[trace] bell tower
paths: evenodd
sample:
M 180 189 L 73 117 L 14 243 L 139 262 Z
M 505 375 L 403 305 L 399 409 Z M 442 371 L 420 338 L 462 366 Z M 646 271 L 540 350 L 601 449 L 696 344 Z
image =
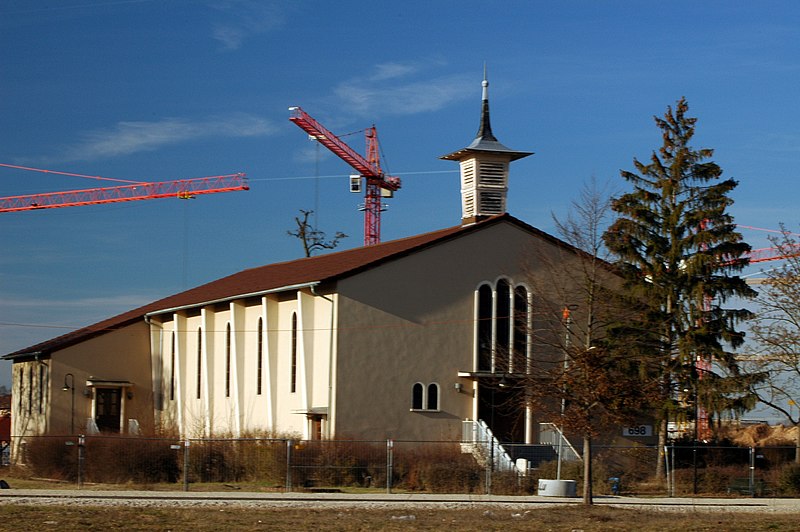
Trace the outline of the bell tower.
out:
M 441 157 L 440 159 L 458 161 L 460 165 L 462 208 L 462 225 L 474 223 L 487 217 L 506 213 L 509 167 L 510 162 L 530 155 L 534 152 L 514 151 L 499 142 L 491 131 L 488 95 L 488 82 L 485 69 L 482 84 L 482 107 L 480 125 L 476 138 L 466 147 Z

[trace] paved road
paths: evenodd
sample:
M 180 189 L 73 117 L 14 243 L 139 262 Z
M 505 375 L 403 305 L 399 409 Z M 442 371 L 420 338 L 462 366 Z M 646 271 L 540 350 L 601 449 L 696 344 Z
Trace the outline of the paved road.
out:
M 460 508 L 466 506 L 517 508 L 532 510 L 538 507 L 581 504 L 581 499 L 533 496 L 410 494 L 283 493 L 231 492 L 172 492 L 136 491 L 52 490 L 0 489 L 0 504 L 103 505 L 115 505 L 141 507 L 148 506 L 232 506 L 329 508 L 333 507 L 396 508 L 405 507 Z M 668 511 L 691 511 L 706 512 L 723 511 L 793 513 L 800 515 L 800 499 L 756 498 L 655 498 L 598 496 L 594 498 L 595 504 L 621 507 Z

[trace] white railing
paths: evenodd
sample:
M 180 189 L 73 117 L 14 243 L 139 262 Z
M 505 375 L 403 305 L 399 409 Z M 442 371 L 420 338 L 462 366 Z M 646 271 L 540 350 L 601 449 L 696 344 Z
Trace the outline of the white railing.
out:
M 541 444 L 551 445 L 560 455 L 560 460 L 564 461 L 581 460 L 581 456 L 565 436 L 559 426 L 553 423 L 540 423 L 539 440 Z
M 481 464 L 485 466 L 491 464 L 494 471 L 513 471 L 519 474 L 520 472 L 515 463 L 494 435 L 489 427 L 481 420 L 473 421 L 467 420 L 462 422 L 462 450 L 465 452 L 471 452 Z

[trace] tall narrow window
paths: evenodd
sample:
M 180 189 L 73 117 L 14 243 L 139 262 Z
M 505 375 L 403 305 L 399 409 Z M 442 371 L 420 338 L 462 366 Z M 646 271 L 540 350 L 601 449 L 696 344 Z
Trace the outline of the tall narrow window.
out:
M 292 313 L 291 334 L 291 392 L 296 393 L 297 361 L 297 313 Z
M 478 366 L 478 371 L 491 371 L 492 342 L 492 304 L 493 296 L 491 286 L 484 284 L 479 287 L 478 294 L 477 336 Z
M 499 373 L 516 373 L 529 371 L 528 358 L 532 335 L 531 328 L 531 313 L 528 289 L 521 285 L 514 287 L 510 279 L 499 279 L 494 289 L 488 282 L 481 285 L 477 289 L 475 337 L 477 344 L 477 371 Z
M 38 410 L 39 414 L 43 414 L 44 398 L 44 366 L 40 364 L 39 368 L 38 397 Z
M 257 395 L 262 395 L 262 383 L 263 361 L 263 319 L 259 318 L 258 322 L 257 345 L 257 381 L 256 385 L 257 391 Z
M 176 335 L 174 330 L 171 335 L 171 343 L 170 366 L 170 375 L 169 396 L 170 400 L 174 400 L 175 390 L 175 366 L 176 344 Z
M 508 280 L 502 279 L 497 282 L 496 297 L 496 349 L 493 370 L 500 372 L 510 372 L 509 364 L 511 352 L 511 291 Z
M 198 328 L 197 339 L 197 362 L 196 385 L 196 398 L 199 399 L 201 398 L 201 391 L 202 369 L 202 328 Z
M 231 380 L 231 327 L 229 322 L 226 327 L 225 346 L 225 396 L 230 398 Z
M 514 293 L 514 303 L 513 356 L 512 361 L 513 367 L 512 371 L 521 372 L 528 370 L 527 353 L 528 339 L 531 333 L 529 330 L 529 321 L 528 290 L 523 286 L 517 286 Z
M 18 378 L 19 384 L 17 392 L 18 394 L 18 410 L 22 413 L 23 403 L 24 377 L 24 372 L 21 366 L 18 373 Z
M 33 386 L 33 367 L 30 365 L 28 373 L 28 404 L 27 406 L 28 414 L 32 414 L 32 408 Z
M 429 410 L 439 410 L 439 387 L 437 383 L 429 383 L 427 390 L 427 401 L 426 408 Z
M 414 410 L 423 410 L 424 406 L 423 400 L 424 388 L 423 384 L 418 382 L 413 385 L 412 390 L 412 404 L 411 408 Z

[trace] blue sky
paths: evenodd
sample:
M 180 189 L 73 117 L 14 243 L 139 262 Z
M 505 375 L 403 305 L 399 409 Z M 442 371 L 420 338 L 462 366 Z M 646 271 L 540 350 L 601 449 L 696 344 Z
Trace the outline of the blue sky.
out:
M 344 249 L 362 244 L 361 198 L 348 192 L 349 168 L 288 121 L 288 106 L 299 105 L 339 135 L 377 125 L 387 171 L 402 178 L 403 186 L 382 216 L 384 241 L 460 223 L 458 165 L 437 158 L 468 144 L 477 132 L 483 64 L 488 64 L 493 131 L 504 145 L 536 154 L 512 165 L 508 211 L 545 231 L 553 231 L 551 212 L 564 216 L 581 185 L 592 177 L 623 191 L 619 169 L 631 169 L 634 156 L 645 160 L 661 141 L 652 119 L 684 95 L 699 120 L 695 146 L 715 148 L 715 161 L 740 182 L 732 211 L 740 224 L 775 229 L 782 223 L 797 231 L 800 57 L 800 6 L 794 2 L 517 1 L 279 2 L 240 0 L 0 0 L 0 163 L 133 180 L 156 181 L 246 172 L 251 191 L 203 196 L 192 201 L 162 200 L 0 214 L 0 353 L 8 353 L 181 290 L 249 267 L 301 257 L 301 244 L 286 234 L 301 209 L 316 210 L 320 230 L 347 232 Z M 100 186 L 97 181 L 0 168 L 0 196 Z M 764 232 L 743 232 L 754 247 L 767 246 Z M 363 154 L 363 133 L 343 137 Z M 9 366 L 0 365 L 0 384 L 10 384 Z

